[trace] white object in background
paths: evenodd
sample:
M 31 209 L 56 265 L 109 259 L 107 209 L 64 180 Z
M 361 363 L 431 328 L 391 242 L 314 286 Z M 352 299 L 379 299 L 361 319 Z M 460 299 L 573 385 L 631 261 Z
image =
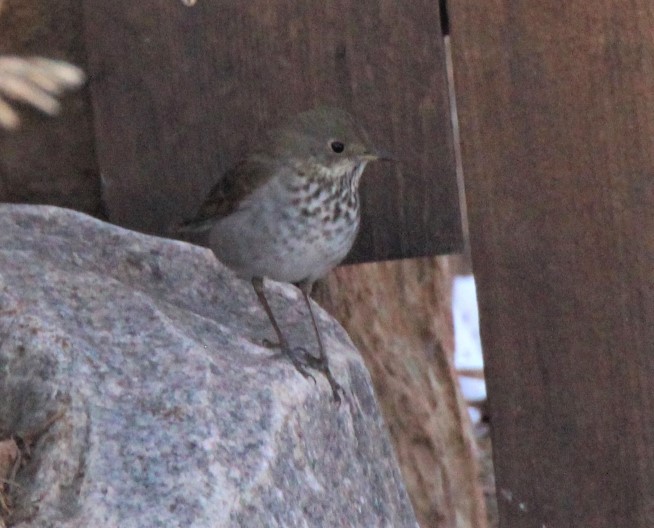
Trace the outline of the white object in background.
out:
M 482 419 L 482 415 L 480 410 L 478 408 L 469 406 L 468 409 L 467 407 L 471 423 L 476 425 L 480 423 Z
M 482 414 L 477 406 L 486 400 L 486 386 L 483 376 L 483 359 L 479 328 L 478 310 L 475 281 L 473 275 L 461 275 L 454 278 L 452 297 L 452 305 L 455 341 L 454 367 L 459 373 L 458 379 L 463 397 L 469 405 L 468 410 L 472 423 L 477 425 L 481 422 Z
M 452 297 L 452 303 L 455 343 L 454 365 L 456 370 L 483 370 L 483 360 L 479 329 L 479 320 L 475 281 L 473 275 L 461 275 L 454 278 Z
M 463 375 L 459 375 L 459 383 L 464 399 L 470 404 L 477 404 L 482 403 L 487 400 L 486 387 L 484 379 L 467 376 Z

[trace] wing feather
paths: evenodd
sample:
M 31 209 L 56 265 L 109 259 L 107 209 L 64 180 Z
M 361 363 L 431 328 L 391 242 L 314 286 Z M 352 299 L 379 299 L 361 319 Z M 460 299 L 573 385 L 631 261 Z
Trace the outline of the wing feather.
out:
M 226 172 L 223 176 L 212 188 L 193 218 L 183 222 L 178 228 L 177 232 L 195 232 L 209 230 L 216 221 L 231 214 L 239 208 L 246 197 L 267 181 L 267 177 L 271 172 L 263 160 L 245 159 Z

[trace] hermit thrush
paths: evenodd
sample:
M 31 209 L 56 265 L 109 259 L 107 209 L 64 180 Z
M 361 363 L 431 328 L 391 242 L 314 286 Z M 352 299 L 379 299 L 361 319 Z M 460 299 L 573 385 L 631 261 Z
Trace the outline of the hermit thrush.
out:
M 364 131 L 349 114 L 336 108 L 320 107 L 297 115 L 269 133 L 215 185 L 194 218 L 181 226 L 180 231 L 207 231 L 210 247 L 219 259 L 241 277 L 250 281 L 276 333 L 282 353 L 290 359 L 297 370 L 306 377 L 310 375 L 306 368 L 312 368 L 322 373 L 330 383 L 335 401 L 339 402 L 342 389 L 333 377 L 309 298 L 314 281 L 322 277 L 345 258 L 354 243 L 360 223 L 359 196 L 358 191 L 361 174 L 369 160 L 389 159 L 387 155 L 375 149 Z M 319 357 L 308 353 L 304 347 L 291 348 L 275 319 L 264 293 L 263 277 L 278 281 L 292 283 L 300 288 L 309 311 L 318 344 Z

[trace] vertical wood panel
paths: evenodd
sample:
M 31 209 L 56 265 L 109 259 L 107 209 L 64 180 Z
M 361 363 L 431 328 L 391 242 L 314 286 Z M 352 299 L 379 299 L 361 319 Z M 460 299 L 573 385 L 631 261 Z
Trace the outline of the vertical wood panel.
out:
M 427 255 L 460 249 L 461 239 L 444 59 L 437 3 L 425 0 L 409 3 L 340 0 L 335 2 L 254 0 L 246 2 L 200 1 L 190 8 L 178 1 L 85 0 L 86 29 L 100 161 L 106 184 L 104 198 L 111 217 L 120 224 L 157 233 L 197 208 L 208 188 L 254 138 L 255 128 L 279 121 L 280 117 L 318 104 L 331 104 L 349 109 L 363 122 L 376 142 L 402 159 L 402 164 L 370 167 L 364 179 L 363 231 L 350 259 L 356 261 Z
M 494 0 L 482 9 L 471 0 L 451 1 L 450 18 L 474 269 L 478 280 L 482 334 L 485 350 L 501 520 L 504 528 L 620 527 L 649 528 L 654 525 L 654 43 L 654 7 L 650 0 L 588 2 L 576 0 L 570 2 Z

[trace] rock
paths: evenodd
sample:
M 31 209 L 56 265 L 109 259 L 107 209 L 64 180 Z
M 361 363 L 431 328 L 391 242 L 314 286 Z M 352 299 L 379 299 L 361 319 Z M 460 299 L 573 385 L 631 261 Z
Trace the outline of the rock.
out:
M 0 430 L 14 435 L 36 430 L 58 411 L 64 414 L 39 436 L 26 465 L 19 471 L 15 518 L 21 527 L 309 527 L 417 527 L 363 363 L 344 331 L 320 309 L 316 309 L 334 374 L 349 394 L 338 408 L 333 402 L 327 381 L 316 375 L 317 384 L 303 378 L 284 359 L 271 359 L 271 351 L 258 344 L 273 334 L 249 284 L 235 278 L 208 250 L 180 242 L 143 235 L 101 222 L 83 214 L 55 207 L 2 205 L 0 217 Z M 315 347 L 311 326 L 299 293 L 291 286 L 268 283 L 271 303 L 292 343 Z

